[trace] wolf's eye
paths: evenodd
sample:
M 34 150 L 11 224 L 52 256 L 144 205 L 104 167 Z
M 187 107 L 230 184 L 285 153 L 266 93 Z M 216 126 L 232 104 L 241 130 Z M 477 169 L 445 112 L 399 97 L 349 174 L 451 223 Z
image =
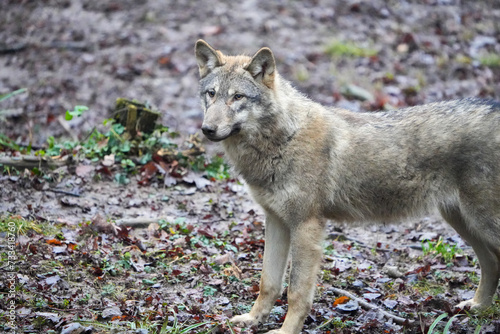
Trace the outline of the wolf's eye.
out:
M 208 96 L 212 98 L 214 97 L 216 93 L 215 92 L 214 90 L 211 90 L 207 91 Z
M 245 95 L 239 94 L 235 94 L 234 96 L 234 100 L 241 100 L 244 96 Z

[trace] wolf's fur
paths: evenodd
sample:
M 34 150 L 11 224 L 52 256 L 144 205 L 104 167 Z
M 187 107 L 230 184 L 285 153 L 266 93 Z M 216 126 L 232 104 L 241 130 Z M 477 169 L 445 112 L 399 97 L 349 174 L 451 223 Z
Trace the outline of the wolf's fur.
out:
M 272 52 L 266 48 L 259 50 L 252 58 L 244 56 L 225 56 L 201 40 L 196 43 L 196 56 L 200 71 L 200 95 L 204 112 L 203 132 L 211 140 L 220 141 L 235 169 L 246 181 L 253 197 L 266 211 L 266 240 L 259 296 L 250 313 L 232 318 L 237 323 L 256 324 L 266 318 L 280 294 L 289 253 L 292 261 L 288 294 L 289 308 L 283 327 L 272 333 L 299 333 L 312 304 L 314 288 L 322 254 L 321 243 L 326 218 L 341 221 L 397 221 L 405 217 L 419 215 L 436 206 L 443 216 L 474 249 L 481 265 L 481 281 L 473 299 L 460 303 L 459 307 L 485 307 L 491 304 L 500 276 L 500 104 L 476 99 L 467 99 L 428 104 L 396 111 L 373 113 L 356 113 L 336 108 L 326 108 L 301 95 L 277 73 Z

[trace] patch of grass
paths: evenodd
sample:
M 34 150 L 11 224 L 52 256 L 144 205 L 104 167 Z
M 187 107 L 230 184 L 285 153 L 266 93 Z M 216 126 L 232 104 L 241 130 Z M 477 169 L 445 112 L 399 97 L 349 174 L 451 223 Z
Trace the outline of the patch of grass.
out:
M 327 45 L 325 49 L 325 53 L 333 57 L 369 57 L 377 55 L 377 51 L 373 49 L 361 47 L 357 45 L 352 42 L 334 41 Z
M 161 334 L 185 334 L 190 333 L 196 329 L 203 326 L 210 325 L 210 322 L 202 322 L 186 326 L 185 324 L 180 324 L 178 320 L 177 314 L 173 311 L 174 318 L 173 322 L 169 326 L 169 320 L 165 321 L 160 330 L 154 333 Z M 199 330 L 195 332 L 200 334 L 205 333 L 211 333 L 212 331 L 211 329 L 203 331 Z
M 489 53 L 480 57 L 479 60 L 481 64 L 481 65 L 489 67 L 500 67 L 500 55 L 499 55 L 495 53 Z
M 473 284 L 478 285 L 479 285 L 480 279 L 476 272 L 469 272 L 468 271 L 467 276 Z
M 472 312 L 468 312 L 467 314 L 469 317 L 469 323 L 475 326 L 484 326 L 490 324 L 492 320 L 496 320 L 500 318 L 500 298 L 498 295 L 491 306 L 485 309 L 479 310 Z
M 425 293 L 430 295 L 433 296 L 443 293 L 446 291 L 445 287 L 441 284 L 435 283 L 430 281 L 426 279 L 422 279 L 412 284 L 412 287 L 416 290 L 421 293 Z
M 7 232 L 14 233 L 17 235 L 22 234 L 26 234 L 27 231 L 32 230 L 38 233 L 42 233 L 43 228 L 39 222 L 24 219 L 23 217 L 16 215 L 8 215 L 6 216 L 0 216 L 0 232 Z

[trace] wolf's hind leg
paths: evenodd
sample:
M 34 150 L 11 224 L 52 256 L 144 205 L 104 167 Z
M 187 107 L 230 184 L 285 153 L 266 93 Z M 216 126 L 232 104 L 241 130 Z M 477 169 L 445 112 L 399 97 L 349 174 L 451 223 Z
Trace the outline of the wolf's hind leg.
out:
M 260 291 L 257 299 L 250 312 L 245 314 L 236 316 L 231 319 L 231 322 L 246 326 L 253 326 L 264 320 L 269 314 L 276 301 L 282 292 L 285 269 L 287 268 L 290 243 L 290 230 L 279 218 L 270 213 L 266 213 L 265 240 L 265 244 L 262 274 L 260 284 Z
M 462 302 L 457 305 L 458 309 L 468 306 L 472 308 L 484 308 L 490 306 L 496 291 L 500 277 L 500 240 L 493 240 L 485 235 L 487 232 L 480 230 L 483 225 L 476 222 L 467 222 L 458 205 L 441 205 L 439 209 L 443 217 L 472 247 L 478 257 L 481 270 L 480 282 L 473 299 Z M 491 222 L 488 226 L 494 226 L 495 223 Z M 474 226 L 476 230 L 470 228 Z

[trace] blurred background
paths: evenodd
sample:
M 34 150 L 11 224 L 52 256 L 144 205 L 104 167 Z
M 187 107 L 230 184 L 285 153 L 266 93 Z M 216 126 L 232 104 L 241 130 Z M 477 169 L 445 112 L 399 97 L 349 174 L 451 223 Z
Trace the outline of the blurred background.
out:
M 0 4 L 0 95 L 26 87 L 27 91 L 0 103 L 0 131 L 20 144 L 42 145 L 51 136 L 85 137 L 92 128 L 107 118 L 118 96 L 149 103 L 162 113 L 162 123 L 182 133 L 197 132 L 203 118 L 197 96 L 198 73 L 193 51 L 195 41 L 201 37 L 225 53 L 251 55 L 262 46 L 271 46 L 277 59 L 279 72 L 311 98 L 322 103 L 357 110 L 374 110 L 412 105 L 439 100 L 475 96 L 498 99 L 500 95 L 500 1 L 462 1 L 458 0 L 338 1 L 317 0 L 307 1 L 226 1 L 68 0 L 2 0 Z M 66 110 L 70 110 L 76 105 L 88 106 L 90 110 L 64 127 L 61 120 Z

